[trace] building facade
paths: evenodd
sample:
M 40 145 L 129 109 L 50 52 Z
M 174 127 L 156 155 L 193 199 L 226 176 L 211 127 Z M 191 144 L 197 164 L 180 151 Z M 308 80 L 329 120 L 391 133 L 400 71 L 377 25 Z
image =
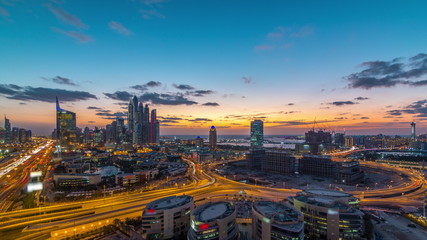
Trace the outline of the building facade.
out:
M 353 195 L 338 191 L 326 190 L 321 190 L 307 190 L 300 192 L 294 197 L 290 197 L 289 199 L 296 209 L 303 213 L 304 217 L 305 231 L 306 239 L 315 239 L 338 240 L 344 239 L 349 240 L 359 240 L 363 239 L 364 230 L 363 213 L 357 209 L 360 200 L 356 198 Z
M 278 173 L 286 175 L 290 175 L 294 173 L 295 173 L 295 166 L 296 158 L 291 156 L 290 152 L 275 150 L 268 150 L 270 151 L 265 151 L 265 155 L 261 162 L 261 170 L 267 172 Z
M 211 126 L 209 133 L 209 147 L 211 150 L 215 150 L 217 145 L 217 132 L 215 126 Z
M 208 203 L 201 205 L 194 210 L 191 215 L 191 227 L 188 233 L 187 238 L 189 240 L 197 240 L 201 239 L 212 240 L 229 240 L 238 239 L 239 234 L 238 227 L 236 223 L 236 208 L 232 203 L 228 202 L 208 202 Z
M 302 214 L 287 203 L 279 203 L 268 201 L 260 201 L 254 203 L 252 207 L 252 235 L 254 240 L 280 240 L 304 240 L 304 223 Z
M 190 227 L 190 214 L 194 207 L 194 201 L 192 197 L 187 195 L 182 195 L 180 196 L 172 196 L 159 199 L 149 203 L 143 211 L 142 216 L 142 230 L 144 239 L 183 239 Z
M 251 121 L 250 132 L 250 139 L 251 147 L 254 148 L 259 148 L 263 147 L 264 136 L 263 135 L 263 121 L 261 120 L 253 120 L 255 121 Z
M 76 143 L 77 141 L 76 124 L 76 114 L 73 112 L 62 109 L 60 107 L 58 98 L 56 98 L 56 136 L 59 141 L 60 146 L 68 146 Z

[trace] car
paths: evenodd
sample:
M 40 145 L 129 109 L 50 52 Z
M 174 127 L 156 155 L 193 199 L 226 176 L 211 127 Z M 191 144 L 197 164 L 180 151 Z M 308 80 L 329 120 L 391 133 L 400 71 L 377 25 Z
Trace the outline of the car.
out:
M 414 223 L 410 223 L 406 226 L 413 228 L 416 228 L 416 225 Z

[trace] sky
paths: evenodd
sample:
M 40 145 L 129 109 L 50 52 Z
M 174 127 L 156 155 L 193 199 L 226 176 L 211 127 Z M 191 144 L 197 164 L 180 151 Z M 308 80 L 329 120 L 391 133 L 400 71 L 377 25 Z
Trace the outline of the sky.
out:
M 302 134 L 312 127 L 350 134 L 410 134 L 410 122 L 416 121 L 418 133 L 427 133 L 427 26 L 426 1 L 343 1 L 265 0 L 261 1 L 225 0 L 172 0 L 48 1 L 0 0 L 0 114 L 6 115 L 14 126 L 30 129 L 37 135 L 50 134 L 55 126 L 55 96 L 59 97 L 62 108 L 76 112 L 78 127 L 103 127 L 117 117 L 125 116 L 128 101 L 135 95 L 143 102 L 156 109 L 161 123 L 161 135 L 207 134 L 211 125 L 217 126 L 218 134 L 249 134 L 250 120 L 263 119 L 265 134 Z

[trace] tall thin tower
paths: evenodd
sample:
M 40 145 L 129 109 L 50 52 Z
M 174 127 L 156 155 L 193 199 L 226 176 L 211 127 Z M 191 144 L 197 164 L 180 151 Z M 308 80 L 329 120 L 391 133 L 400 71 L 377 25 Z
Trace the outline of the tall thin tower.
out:
M 211 150 L 215 150 L 217 145 L 217 132 L 215 126 L 213 126 L 210 128 L 209 135 L 209 146 Z
M 416 124 L 417 123 L 413 122 L 411 124 L 411 137 L 413 141 L 416 141 Z

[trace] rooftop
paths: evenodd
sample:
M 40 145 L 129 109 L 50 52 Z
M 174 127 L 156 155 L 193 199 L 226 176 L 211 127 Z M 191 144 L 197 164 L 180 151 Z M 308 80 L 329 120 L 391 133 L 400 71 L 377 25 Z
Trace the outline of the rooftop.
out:
M 269 201 L 261 201 L 256 203 L 255 203 L 253 207 L 258 212 L 264 216 L 271 219 L 274 218 L 274 220 L 281 222 L 292 222 L 298 220 L 298 217 L 299 213 L 294 209 L 282 203 L 278 203 Z
M 235 211 L 235 206 L 228 202 L 210 202 L 200 206 L 194 211 L 194 215 L 197 221 L 204 222 L 209 222 L 214 220 L 219 219 L 225 218 L 229 216 Z
M 180 196 L 172 196 L 159 199 L 149 203 L 146 208 L 149 209 L 159 210 L 164 209 L 169 209 L 181 206 L 186 204 L 192 201 L 194 199 L 190 196 L 186 195 L 182 195 Z
M 346 197 L 350 197 L 353 195 L 344 192 L 332 190 L 320 189 L 314 189 L 312 190 L 307 190 L 303 191 L 305 194 L 321 196 L 333 197 L 337 198 Z

